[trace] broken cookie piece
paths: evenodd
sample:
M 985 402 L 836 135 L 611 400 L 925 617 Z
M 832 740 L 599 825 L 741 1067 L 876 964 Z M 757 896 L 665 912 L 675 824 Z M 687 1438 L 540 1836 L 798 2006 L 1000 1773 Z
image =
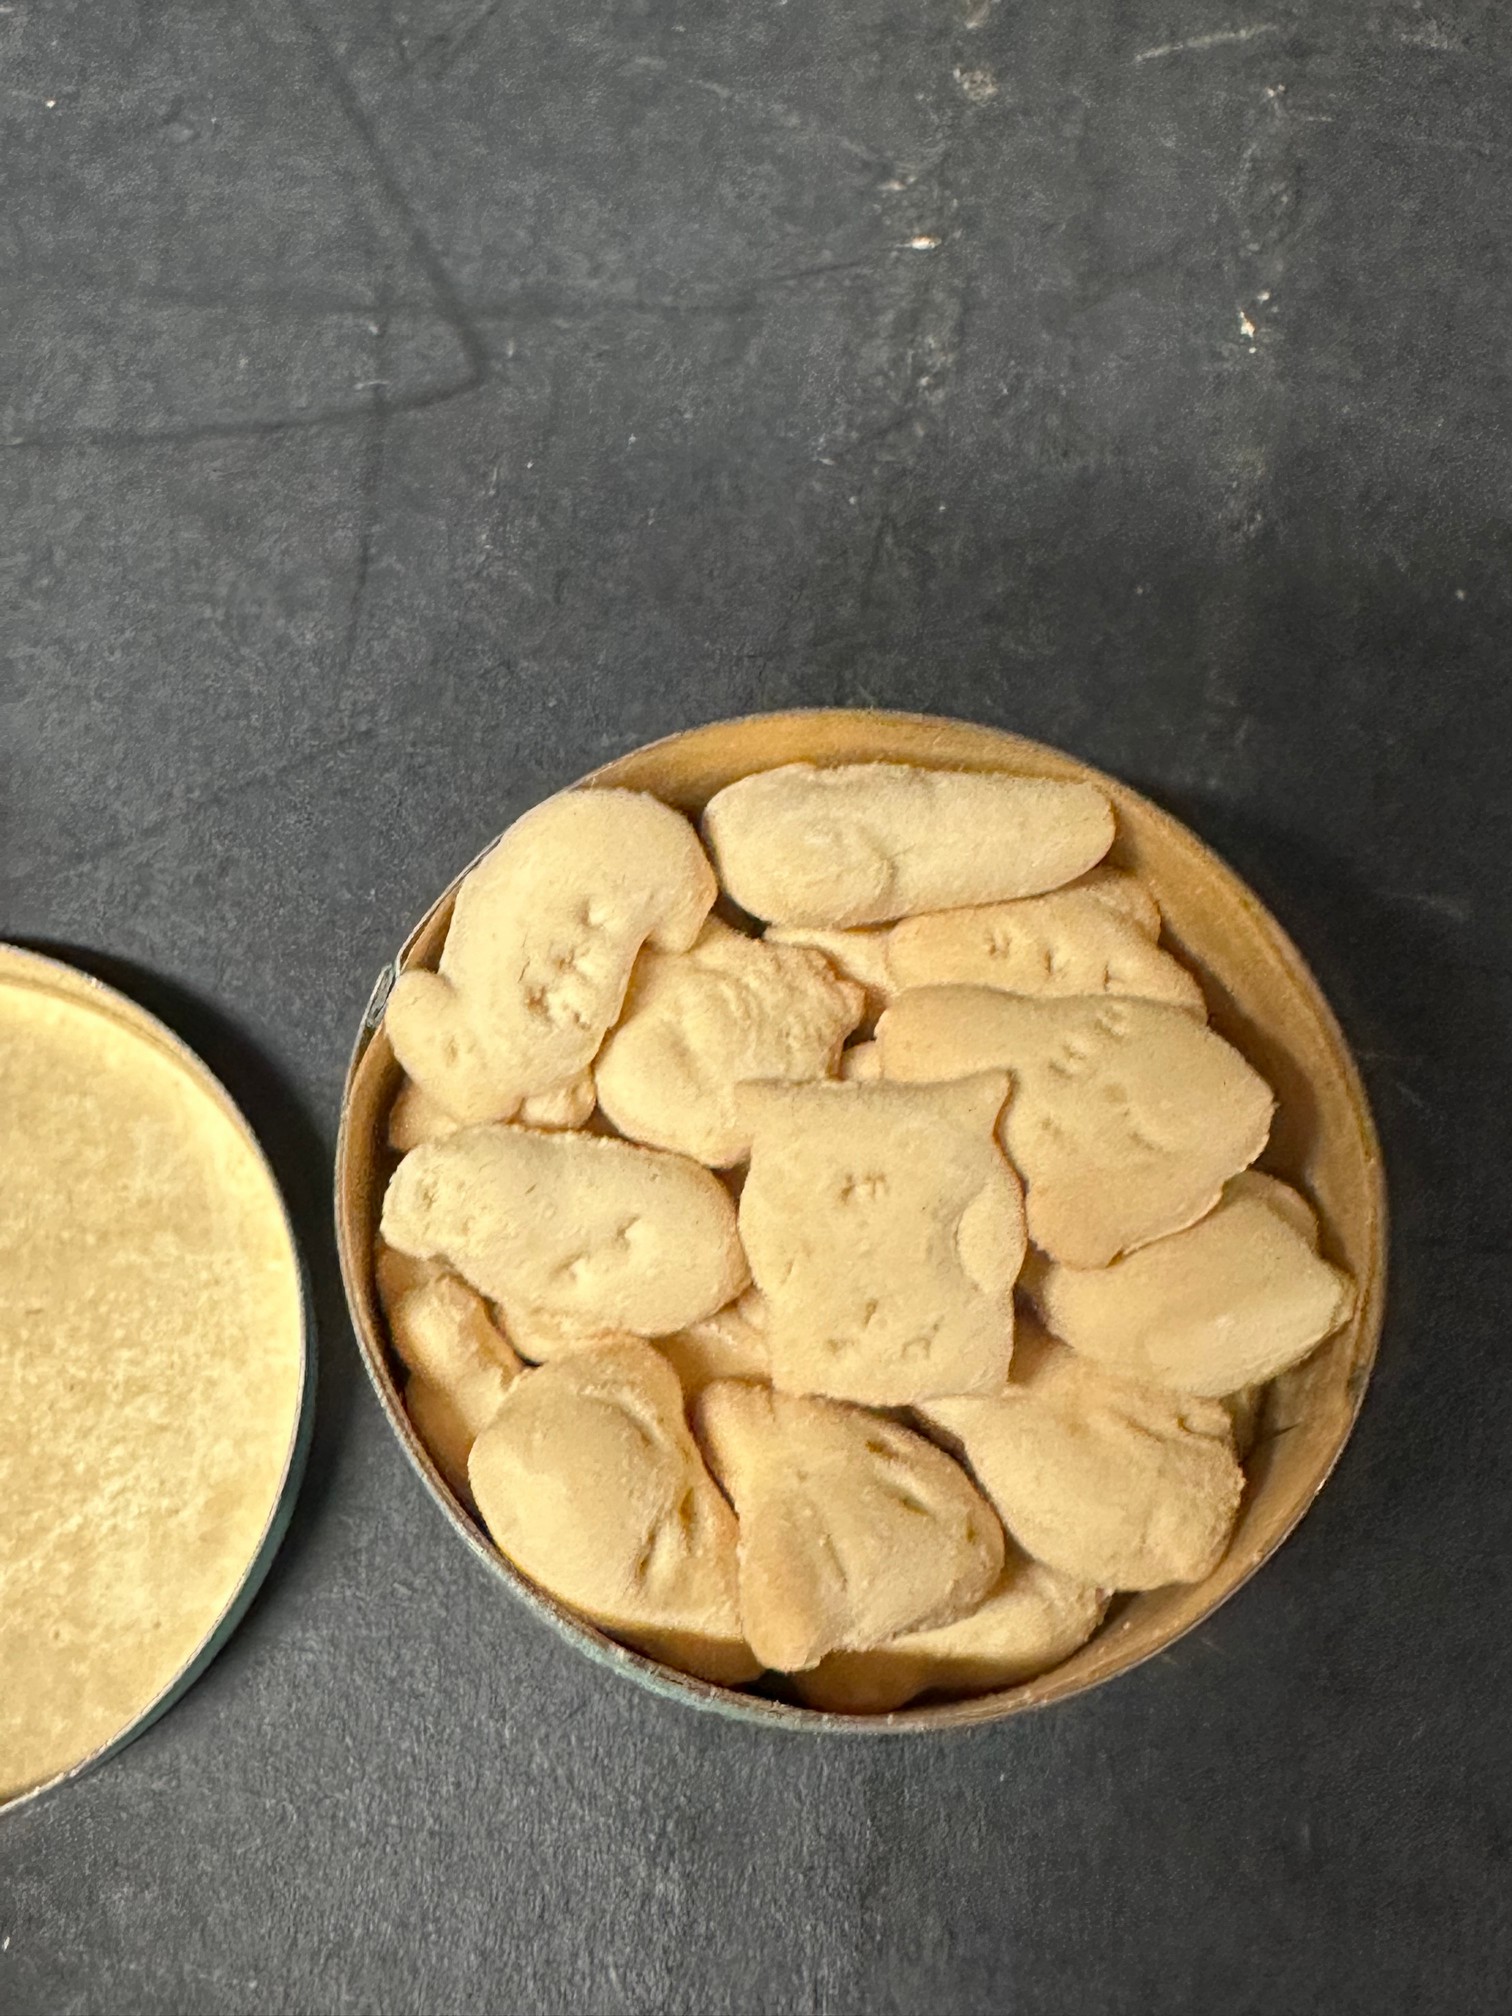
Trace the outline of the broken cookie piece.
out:
M 1113 813 L 1106 797 L 1091 784 L 1032 777 L 919 769 L 906 764 L 866 763 L 824 768 L 800 762 L 747 776 L 713 796 L 704 814 L 704 831 L 725 889 L 750 913 L 766 922 L 832 928 L 883 922 L 925 911 L 1041 893 L 1080 875 L 1100 861 L 1114 837 Z
M 480 1513 L 499 1550 L 539 1585 L 631 1646 L 694 1674 L 729 1685 L 752 1679 L 761 1668 L 743 1637 L 738 1612 L 735 1517 L 712 1481 L 685 1423 L 682 1392 L 674 1373 L 649 1345 L 634 1342 L 583 1353 L 522 1373 L 471 1452 L 469 1474 Z
M 736 1086 L 748 1078 L 797 1081 L 832 1077 L 844 1040 L 862 1016 L 863 996 L 858 986 L 837 977 L 826 959 L 815 951 L 754 940 L 711 918 L 694 947 L 683 953 L 643 952 L 637 963 L 620 1023 L 609 1037 L 597 1063 L 598 1100 L 611 1122 L 629 1138 L 686 1154 L 714 1168 L 731 1167 L 749 1154 L 749 1131 L 736 1107 Z
M 1015 1686 L 1058 1665 L 1092 1636 L 1107 1609 L 1107 1594 L 1031 1559 L 1014 1547 L 997 1586 L 975 1610 L 947 1625 L 903 1635 L 867 1651 L 835 1651 L 795 1679 L 800 1699 L 816 1709 L 849 1714 L 890 1713 L 924 1693 L 959 1696 Z
M 1185 1230 L 1153 1242 L 1101 1269 L 1085 1270 L 1052 1263 L 1034 1270 L 1029 1291 L 1047 1326 L 1080 1353 L 1118 1375 L 1184 1393 L 1218 1397 L 1267 1381 L 1298 1362 L 1349 1318 L 1354 1302 L 1350 1279 L 1318 1256 L 1294 1208 L 1300 1204 L 1309 1232 L 1315 1229 L 1304 1200 L 1274 1208 L 1274 1191 L 1234 1180 L 1209 1214 Z
M 1022 1323 L 1012 1379 L 999 1398 L 962 1397 L 930 1401 L 918 1411 L 961 1452 L 1012 1538 L 1036 1559 L 1084 1583 L 1105 1589 L 1137 1590 L 1202 1579 L 1218 1564 L 1234 1524 L 1245 1481 L 1233 1448 L 1230 1415 L 1219 1401 L 1177 1396 L 1116 1378 Z
M 466 1123 L 513 1118 L 527 1098 L 561 1093 L 582 1077 L 620 1011 L 635 956 L 646 941 L 670 951 L 684 950 L 694 942 L 717 892 L 712 871 L 689 822 L 651 796 L 622 790 L 584 790 L 562 793 L 526 813 L 467 876 L 460 887 L 437 972 L 409 969 L 396 982 L 385 1009 L 384 1028 L 406 1073 L 455 1120 Z
M 1004 1073 L 988 1073 L 951 1084 L 916 1086 L 848 1082 L 795 1086 L 755 1084 L 740 1088 L 741 1111 L 752 1132 L 752 1161 L 739 1206 L 739 1228 L 755 1281 L 766 1301 L 771 1378 L 782 1389 L 898 1406 L 930 1395 L 998 1390 L 1007 1374 L 1013 1339 L 1012 1287 L 1025 1255 L 1025 1235 L 1019 1182 L 999 1149 L 993 1128 L 1008 1088 Z
M 863 1409 L 738 1382 L 717 1381 L 706 1388 L 694 1406 L 695 1428 L 711 1467 L 739 1516 L 739 1581 L 742 1624 L 752 1649 L 764 1663 L 788 1672 L 809 1668 L 835 1648 L 862 1649 L 916 1628 L 948 1622 L 973 1608 L 996 1582 L 1003 1563 L 1003 1533 L 991 1508 L 954 1461 L 919 1436 Z
M 503 1311 L 506 1327 L 523 1342 L 535 1328 L 585 1336 L 614 1331 L 649 1337 L 670 1334 L 721 1309 L 749 1280 L 729 1193 L 712 1173 L 685 1158 L 594 1134 L 540 1132 L 498 1124 L 471 1128 L 411 1150 L 394 1171 L 383 1204 L 382 1231 L 387 1243 L 414 1257 L 441 1257 Z
M 1068 1265 L 1092 1268 L 1194 1222 L 1215 1204 L 1224 1182 L 1256 1158 L 1266 1142 L 1274 1103 L 1271 1091 L 1235 1049 L 1188 1014 L 1163 1003 L 1112 997 L 1025 998 L 981 988 L 942 987 L 911 990 L 899 996 L 877 1027 L 884 1076 L 888 1081 L 925 1082 L 998 1067 L 1010 1070 L 1014 1087 L 1000 1126 L 1002 1142 L 1025 1183 L 1029 1233 L 1035 1244 Z

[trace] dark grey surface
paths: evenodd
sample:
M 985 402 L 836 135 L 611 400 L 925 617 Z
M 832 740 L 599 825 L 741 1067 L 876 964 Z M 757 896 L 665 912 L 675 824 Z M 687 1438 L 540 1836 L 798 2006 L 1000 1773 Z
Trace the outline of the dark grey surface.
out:
M 0 2012 L 1006 2012 L 1492 2012 L 1512 2006 L 1512 1500 L 1508 1493 L 1509 730 L 1509 41 L 1492 0 L 1352 5 L 694 0 L 574 10 L 548 0 L 269 0 L 268 6 L 17 3 L 0 11 L 0 316 L 4 931 L 116 958 L 246 1097 L 291 1190 L 317 1282 L 324 1356 L 314 1466 L 289 1544 L 240 1636 L 180 1708 L 110 1767 L 0 1824 Z M 377 968 L 453 870 L 534 798 L 636 740 L 725 712 L 823 701 L 929 708 L 1011 725 L 1112 767 L 1194 822 L 1267 896 L 1316 965 L 1363 1057 L 1389 1154 L 1396 1218 L 1394 1298 L 1377 1382 L 1339 1476 L 1283 1555 L 1204 1630 L 1157 1663 L 1075 1704 L 974 1737 L 819 1745 L 697 1717 L 598 1672 L 504 1600 L 430 1509 L 360 1379 L 327 1238 L 328 1161 L 348 1040 Z

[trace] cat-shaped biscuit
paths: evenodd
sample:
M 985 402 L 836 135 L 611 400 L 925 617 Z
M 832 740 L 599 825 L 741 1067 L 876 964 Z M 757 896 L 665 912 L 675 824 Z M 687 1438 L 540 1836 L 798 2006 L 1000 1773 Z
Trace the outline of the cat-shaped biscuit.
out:
M 739 1226 L 754 1278 L 765 1299 L 771 1378 L 783 1390 L 826 1394 L 881 1405 L 901 1405 L 935 1394 L 998 1390 L 1005 1379 L 1012 1350 L 1012 1288 L 1026 1252 L 1021 1191 L 993 1133 L 1009 1082 L 1001 1072 L 952 1083 L 922 1086 L 851 1082 L 791 1086 L 763 1083 L 740 1088 L 741 1109 L 753 1132 L 752 1161 L 739 1205 Z

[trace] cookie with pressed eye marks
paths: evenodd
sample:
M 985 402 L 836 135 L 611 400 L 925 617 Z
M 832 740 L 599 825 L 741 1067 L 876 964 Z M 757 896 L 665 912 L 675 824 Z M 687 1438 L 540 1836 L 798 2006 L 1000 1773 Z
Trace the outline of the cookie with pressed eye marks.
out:
M 887 1713 L 923 1693 L 962 1695 L 1017 1685 L 1061 1663 L 1093 1634 L 1107 1609 L 1107 1594 L 1032 1560 L 1013 1547 L 999 1583 L 978 1608 L 952 1623 L 903 1635 L 867 1651 L 831 1653 L 795 1680 L 799 1695 L 810 1707 L 840 1713 Z
M 1270 1090 L 1236 1050 L 1190 1015 L 1164 1003 L 1113 997 L 1024 998 L 981 988 L 940 986 L 901 994 L 877 1026 L 883 1072 L 888 1081 L 930 1081 L 993 1068 L 1011 1071 L 1014 1086 L 1000 1126 L 1002 1142 L 1025 1183 L 1029 1233 L 1034 1243 L 1065 1264 L 1089 1269 L 1194 1222 L 1214 1205 L 1225 1181 L 1252 1162 L 1266 1143 L 1274 1102 Z
M 830 929 L 797 925 L 772 925 L 765 941 L 809 947 L 822 952 L 838 972 L 865 989 L 867 1018 L 874 1021 L 903 987 L 968 981 L 1029 993 L 1118 992 L 1170 999 L 1205 1014 L 1198 984 L 1154 945 L 1162 920 L 1150 891 L 1130 873 L 1099 866 L 1049 895 L 966 909 L 924 913 L 891 926 Z
M 497 1124 L 471 1128 L 416 1148 L 397 1165 L 384 1199 L 381 1230 L 387 1243 L 410 1255 L 443 1259 L 501 1310 L 512 1335 L 520 1311 L 522 1339 L 529 1336 L 531 1314 L 565 1337 L 617 1331 L 647 1337 L 669 1334 L 722 1308 L 749 1280 L 731 1199 L 716 1175 L 685 1158 L 593 1134 L 539 1132 Z
M 1315 1253 L 1315 1223 L 1304 1201 L 1270 1178 L 1264 1188 L 1231 1181 L 1215 1209 L 1184 1231 L 1162 1238 L 1100 1269 L 1084 1270 L 1051 1263 L 1035 1269 L 1029 1291 L 1048 1326 L 1076 1350 L 1112 1372 L 1180 1392 L 1218 1397 L 1268 1381 L 1301 1359 L 1349 1318 L 1353 1305 L 1353 1283 Z M 1280 1209 L 1272 1201 L 1285 1192 Z
M 1182 1396 L 1118 1379 L 1023 1323 L 1011 1381 L 1001 1396 L 949 1398 L 926 1403 L 919 1411 L 961 1451 L 1011 1537 L 1032 1556 L 1070 1577 L 1101 1588 L 1135 1590 L 1204 1579 L 1222 1557 L 1237 1514 L 1245 1479 L 1233 1450 L 1231 1416 L 1220 1401 Z
M 739 1514 L 740 1606 L 745 1636 L 762 1662 L 789 1672 L 811 1667 L 832 1649 L 869 1647 L 909 1630 L 947 1622 L 971 1610 L 991 1589 L 1003 1568 L 1003 1540 L 998 1518 L 958 1465 L 922 1437 L 863 1409 L 721 1380 L 706 1388 L 694 1405 L 695 1430 L 712 1469 Z
M 735 1518 L 708 1473 L 686 1425 L 682 1392 L 674 1373 L 650 1346 L 638 1341 L 578 1354 L 523 1373 L 470 1453 L 469 1476 L 481 1515 L 500 1550 L 532 1580 L 625 1643 L 689 1672 L 729 1685 L 753 1678 L 761 1668 L 742 1634 L 738 1604 Z
M 621 1019 L 597 1061 L 598 1099 L 610 1122 L 632 1139 L 684 1153 L 714 1168 L 732 1167 L 749 1153 L 749 1131 L 737 1109 L 736 1088 L 745 1079 L 805 1080 L 832 1076 L 843 1041 L 861 1017 L 863 998 L 860 988 L 838 977 L 819 952 L 752 939 L 711 918 L 694 947 L 683 953 L 643 952 L 637 963 Z
M 675 952 L 693 944 L 717 892 L 713 873 L 691 826 L 682 816 L 648 795 L 620 790 L 563 792 L 524 815 L 462 882 L 436 973 L 411 969 L 397 980 L 385 1009 L 385 1027 L 395 1053 L 411 1078 L 455 1120 L 466 1123 L 512 1118 L 532 1096 L 557 1094 L 581 1078 L 620 1011 L 634 959 L 646 941 Z
M 902 1405 L 932 1394 L 997 1390 L 1006 1376 L 1012 1349 L 1012 1286 L 1024 1259 L 1025 1235 L 1020 1185 L 997 1144 L 994 1127 L 1008 1089 L 1006 1074 L 989 1073 L 954 1083 L 920 1086 L 851 1082 L 790 1086 L 762 1083 L 740 1088 L 741 1109 L 752 1131 L 752 1160 L 739 1207 L 740 1230 L 755 1281 L 764 1296 L 772 1380 L 785 1391 L 821 1393 L 881 1405 Z
M 822 768 L 800 762 L 739 779 L 710 799 L 703 827 L 723 885 L 742 907 L 767 922 L 832 928 L 878 923 L 924 911 L 1041 893 L 1080 875 L 1100 861 L 1113 839 L 1113 812 L 1105 796 L 1090 784 L 1033 777 L 929 770 L 903 764 L 871 763 Z
M 1205 1003 L 1198 982 L 1170 955 L 1160 950 L 1132 917 L 1107 902 L 1093 889 L 1074 887 L 1016 901 L 931 913 L 904 920 L 888 936 L 887 961 L 895 992 L 930 985 L 981 985 L 1023 995 L 1128 995 L 1171 1003 L 1205 1020 Z

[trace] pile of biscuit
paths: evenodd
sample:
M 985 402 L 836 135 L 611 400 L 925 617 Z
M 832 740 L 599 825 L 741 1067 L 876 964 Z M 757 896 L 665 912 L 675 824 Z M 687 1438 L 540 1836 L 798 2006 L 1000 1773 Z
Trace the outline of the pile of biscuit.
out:
M 399 977 L 384 1022 L 406 1077 L 388 1123 L 399 1158 L 384 1198 L 376 1276 L 413 1423 L 444 1475 L 523 1574 L 621 1641 L 688 1673 L 733 1686 L 775 1671 L 806 1704 L 858 1714 L 1015 1684 L 1061 1661 L 1097 1629 L 1113 1593 L 1203 1579 L 1224 1553 L 1245 1486 L 1241 1463 L 1263 1387 L 1349 1318 L 1352 1283 L 1319 1256 L 1317 1220 L 1300 1194 L 1250 1167 L 1266 1144 L 1274 1103 L 1266 1083 L 1207 1023 L 1200 986 L 1159 944 L 1160 915 L 1147 888 L 1104 862 L 1116 823 L 1106 797 L 1087 783 L 886 765 L 790 765 L 740 779 L 710 800 L 699 831 L 653 796 L 613 789 L 566 792 L 515 824 L 461 884 L 438 969 Z

